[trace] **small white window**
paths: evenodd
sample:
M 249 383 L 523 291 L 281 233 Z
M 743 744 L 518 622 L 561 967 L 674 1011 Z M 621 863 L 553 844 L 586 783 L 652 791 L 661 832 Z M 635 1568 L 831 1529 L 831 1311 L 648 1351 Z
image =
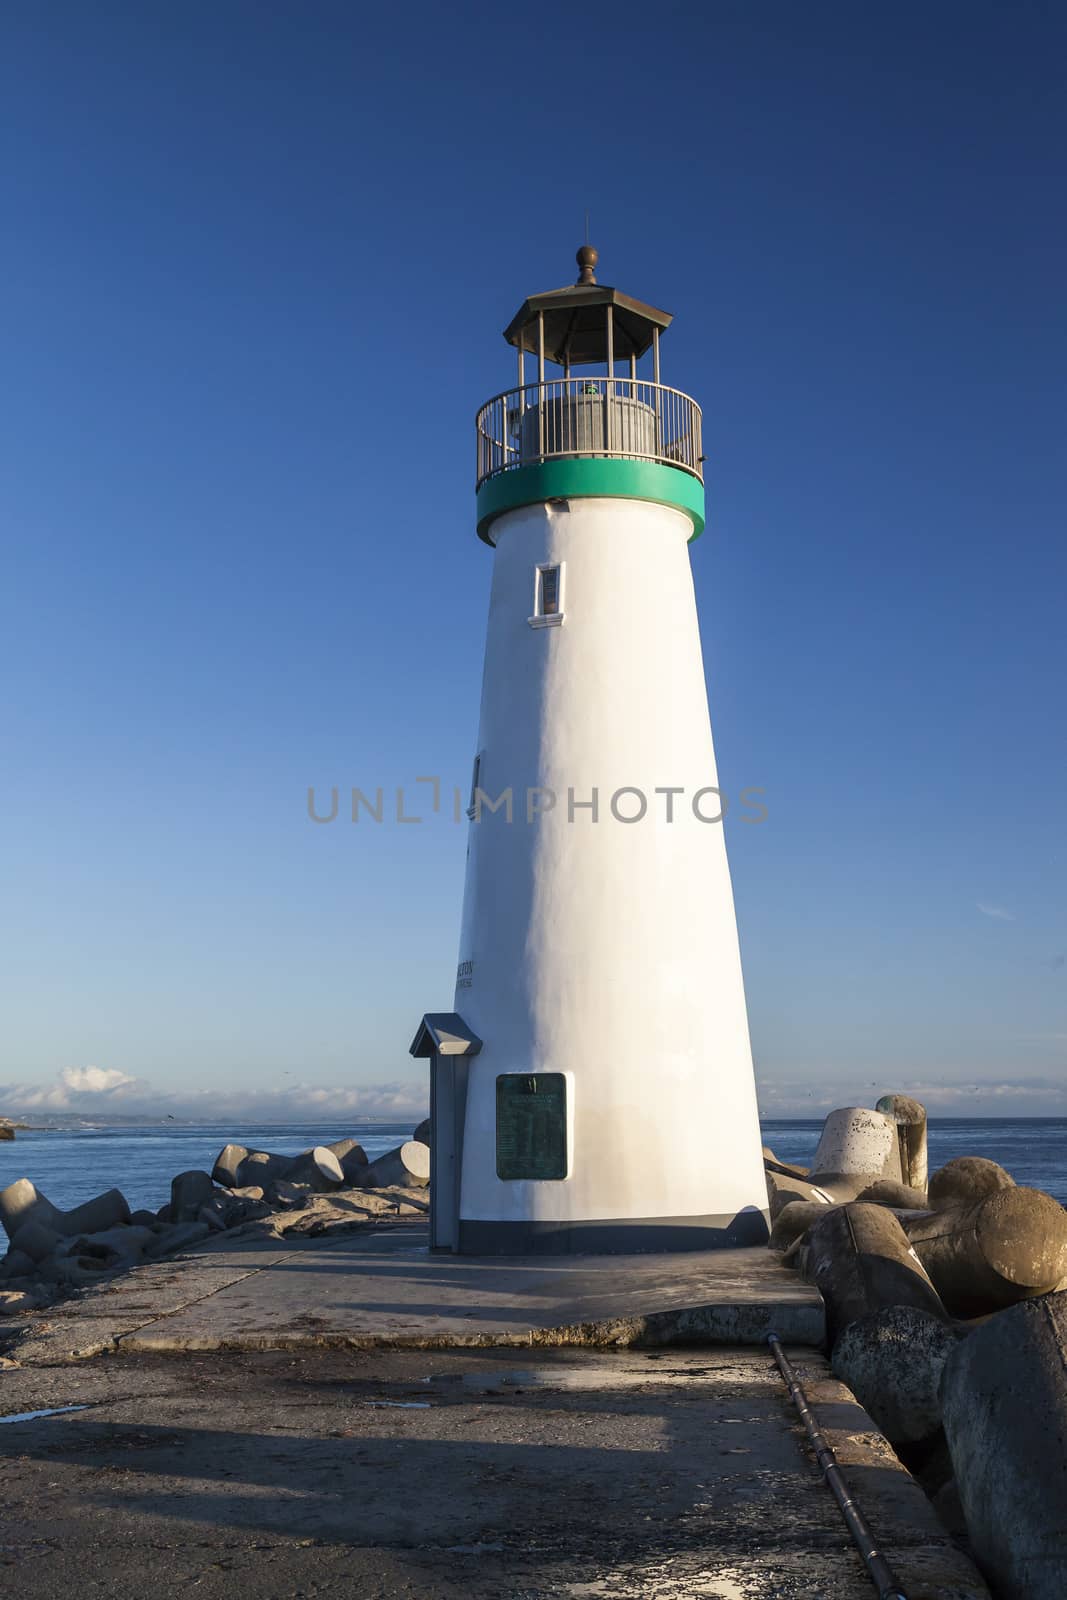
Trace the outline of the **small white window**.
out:
M 476 812 L 476 796 L 480 783 L 481 768 L 484 752 L 480 752 L 475 756 L 473 764 L 469 802 L 467 810 L 468 819 L 474 820 Z
M 564 620 L 563 601 L 563 589 L 564 569 L 562 564 L 543 564 L 535 568 L 534 612 L 528 620 L 531 626 L 548 626 L 561 624 Z

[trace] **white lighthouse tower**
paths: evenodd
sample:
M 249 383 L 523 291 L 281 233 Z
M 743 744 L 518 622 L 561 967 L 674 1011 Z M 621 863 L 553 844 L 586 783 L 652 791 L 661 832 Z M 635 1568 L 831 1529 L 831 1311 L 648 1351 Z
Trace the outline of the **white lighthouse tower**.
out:
M 424 1016 L 411 1052 L 430 1057 L 433 1131 L 432 1243 L 469 1253 L 660 1250 L 750 1244 L 766 1239 L 766 1193 L 745 1001 L 688 547 L 705 525 L 700 408 L 686 395 L 661 383 L 659 339 L 672 317 L 596 280 L 597 251 L 584 246 L 576 285 L 528 297 L 504 333 L 518 352 L 518 385 L 485 404 L 478 414 L 477 527 L 494 560 L 479 728 L 471 786 L 468 860 L 454 1012 Z

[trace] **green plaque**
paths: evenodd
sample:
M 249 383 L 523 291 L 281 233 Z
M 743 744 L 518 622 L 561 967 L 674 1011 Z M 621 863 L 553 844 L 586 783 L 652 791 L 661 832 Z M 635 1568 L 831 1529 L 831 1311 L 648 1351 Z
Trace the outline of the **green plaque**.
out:
M 562 1073 L 499 1075 L 496 1081 L 496 1165 L 499 1179 L 562 1180 L 567 1172 L 566 1109 L 566 1080 Z

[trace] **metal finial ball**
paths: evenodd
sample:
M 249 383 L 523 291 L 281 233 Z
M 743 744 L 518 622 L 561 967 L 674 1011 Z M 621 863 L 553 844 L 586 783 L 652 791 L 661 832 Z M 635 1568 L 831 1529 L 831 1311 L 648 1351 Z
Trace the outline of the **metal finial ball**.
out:
M 598 262 L 598 251 L 592 246 L 588 244 L 583 244 L 576 253 L 576 261 L 580 270 L 579 282 L 586 283 L 595 283 L 594 270 Z

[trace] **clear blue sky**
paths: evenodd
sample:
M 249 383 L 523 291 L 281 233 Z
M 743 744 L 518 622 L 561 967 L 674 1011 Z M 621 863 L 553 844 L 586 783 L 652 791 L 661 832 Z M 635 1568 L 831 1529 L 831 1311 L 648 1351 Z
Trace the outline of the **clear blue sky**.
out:
M 465 784 L 475 735 L 490 556 L 473 534 L 473 413 L 515 370 L 500 332 L 525 294 L 569 282 L 587 208 L 604 280 L 672 310 L 663 375 L 704 404 L 710 530 L 692 549 L 723 787 L 764 786 L 770 815 L 764 827 L 727 826 L 764 1108 L 804 1109 L 914 1084 L 945 1110 L 1067 1112 L 1064 682 L 1065 12 L 1054 3 L 739 3 L 510 7 L 190 0 L 183 4 L 16 2 L 5 9 L 0 67 L 3 244 L 2 421 L 0 1082 L 7 1097 L 94 1104 L 112 1084 L 127 1102 L 316 1085 L 326 1102 L 372 1109 L 421 1101 L 421 1074 L 405 1053 L 419 1014 L 452 1003 L 465 836 L 452 822 L 316 827 L 305 816 L 306 788 L 409 785 L 422 773 Z

